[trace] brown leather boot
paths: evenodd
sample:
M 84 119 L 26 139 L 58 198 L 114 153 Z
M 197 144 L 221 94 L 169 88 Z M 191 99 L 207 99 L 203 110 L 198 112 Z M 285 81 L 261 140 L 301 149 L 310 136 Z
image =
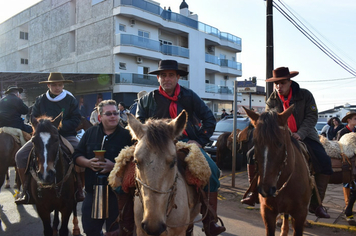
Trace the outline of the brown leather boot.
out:
M 309 211 L 312 213 L 315 213 L 316 216 L 320 218 L 330 218 L 330 216 L 327 212 L 326 208 L 322 205 L 323 199 L 324 201 L 325 194 L 327 187 L 329 181 L 330 175 L 319 174 L 315 175 L 315 180 L 317 189 L 314 189 L 318 191 L 320 198 L 320 204 L 318 201 L 312 200 L 315 199 L 314 193 L 309 207 Z
M 28 191 L 29 186 L 30 182 L 30 178 L 26 176 L 25 171 L 27 169 L 23 168 L 18 168 L 18 172 L 22 185 L 23 190 L 21 194 L 15 201 L 15 202 L 17 205 L 28 204 L 34 204 L 34 202 L 30 201 L 30 199 L 32 200 Z
M 251 187 L 251 191 L 249 195 L 241 200 L 241 203 L 246 204 L 251 206 L 255 206 L 255 203 L 259 203 L 258 194 L 258 192 L 257 185 L 254 187 L 251 186 Z M 252 184 L 252 181 L 255 175 L 256 170 L 255 169 L 255 165 L 248 164 L 247 167 L 249 181 L 250 185 Z
M 84 201 L 85 197 L 85 194 L 83 189 L 82 180 L 85 173 L 86 172 L 76 172 L 76 191 L 75 196 L 76 202 L 80 202 Z
M 206 213 L 206 217 L 203 220 L 203 229 L 205 233 L 206 236 L 215 236 L 220 234 L 226 230 L 223 223 L 220 218 L 217 217 L 217 197 L 218 193 L 216 192 L 211 192 L 206 194 L 202 197 L 201 202 L 202 202 L 201 213 L 204 217 Z M 223 226 L 219 226 L 217 223 L 219 219 L 222 225 Z M 208 201 L 207 196 L 209 196 L 209 201 Z M 207 202 L 210 205 L 208 206 L 207 207 Z
M 129 192 L 131 193 L 117 194 L 116 195 L 118 201 L 119 215 L 116 221 L 119 225 L 119 228 L 113 231 L 108 232 L 107 231 L 106 236 L 132 236 L 133 234 L 135 222 L 134 224 L 134 211 L 133 206 L 134 208 L 133 196 L 134 198 L 133 192 Z

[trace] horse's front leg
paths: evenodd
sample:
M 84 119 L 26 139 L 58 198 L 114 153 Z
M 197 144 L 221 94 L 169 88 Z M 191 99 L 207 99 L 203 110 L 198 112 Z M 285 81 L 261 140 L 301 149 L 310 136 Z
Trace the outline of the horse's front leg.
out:
M 281 232 L 280 236 L 288 236 L 289 228 L 289 216 L 288 214 L 284 214 L 283 217 L 283 222 L 281 228 Z
M 275 221 L 278 214 L 274 212 L 261 202 L 261 215 L 263 219 L 265 226 L 266 230 L 266 234 L 267 236 L 271 236 L 275 235 L 276 222 Z
M 75 236 L 81 235 L 79 226 L 78 222 L 77 213 L 77 202 L 74 202 L 73 211 L 73 227 L 72 234 Z
M 52 229 L 53 231 L 53 236 L 57 236 L 58 234 L 59 217 L 59 215 L 58 210 L 55 210 L 54 214 L 53 225 Z
M 68 236 L 68 231 L 69 233 L 68 226 L 69 220 L 73 209 L 71 204 L 68 204 L 65 208 L 61 210 L 61 227 L 59 231 L 59 235 L 62 236 Z
M 51 221 L 50 212 L 47 211 L 46 207 L 42 206 L 40 205 L 42 204 L 36 204 L 36 206 L 38 214 L 42 221 L 44 230 L 44 235 L 47 236 L 51 236 L 53 235 L 53 231 L 51 225 Z
M 302 236 L 303 234 L 304 227 L 306 219 L 308 212 L 308 211 L 306 208 L 305 210 L 301 210 L 296 214 L 292 216 L 293 218 L 293 222 L 294 236 Z

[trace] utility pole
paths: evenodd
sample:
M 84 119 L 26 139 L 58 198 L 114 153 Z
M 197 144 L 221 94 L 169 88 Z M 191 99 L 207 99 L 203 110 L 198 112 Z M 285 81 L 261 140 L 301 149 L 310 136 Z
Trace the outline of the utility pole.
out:
M 266 79 L 267 79 L 273 76 L 272 73 L 273 68 L 274 70 L 274 58 L 273 37 L 273 0 L 266 0 L 267 4 L 266 19 Z M 273 83 L 271 82 L 266 82 L 266 90 L 267 100 L 273 91 Z

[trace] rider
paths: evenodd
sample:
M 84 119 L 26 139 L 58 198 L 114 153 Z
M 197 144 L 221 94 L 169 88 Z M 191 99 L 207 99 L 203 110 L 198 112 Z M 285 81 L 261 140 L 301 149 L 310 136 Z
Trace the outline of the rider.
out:
M 61 73 L 50 73 L 48 80 L 39 82 L 41 84 L 46 83 L 49 91 L 37 97 L 33 107 L 31 117 L 37 118 L 43 115 L 49 116 L 53 118 L 57 117 L 63 111 L 63 116 L 62 125 L 58 133 L 65 138 L 74 147 L 76 147 L 79 141 L 76 137 L 76 129 L 80 123 L 80 115 L 77 100 L 70 92 L 64 89 L 64 83 L 72 83 L 73 81 L 64 79 Z M 19 175 L 23 186 L 23 194 L 16 200 L 16 204 L 28 204 L 30 200 L 30 196 L 27 190 L 31 178 L 27 178 L 25 173 L 29 154 L 34 144 L 30 140 L 17 152 L 15 157 Z M 75 196 L 77 201 L 83 201 L 84 195 L 81 184 L 81 179 L 78 174 L 77 179 L 77 191 Z
M 27 105 L 25 105 L 21 98 L 21 93 L 23 92 L 23 88 L 15 86 L 9 86 L 5 93 L 6 96 L 0 100 L 0 127 L 11 127 L 20 129 L 25 132 L 31 134 L 32 132 L 32 127 L 29 125 L 24 123 L 24 121 L 21 116 L 27 114 L 29 109 Z
M 330 157 L 326 154 L 325 150 L 319 140 L 318 134 L 315 128 L 318 117 L 317 107 L 313 96 L 308 90 L 300 88 L 298 83 L 289 79 L 299 74 L 299 72 L 295 71 L 289 72 L 288 67 L 279 67 L 273 71 L 273 77 L 266 80 L 266 82 L 274 82 L 275 91 L 270 96 L 266 103 L 266 111 L 274 109 L 281 113 L 291 105 L 295 103 L 295 108 L 292 115 L 288 118 L 288 125 L 292 133 L 292 137 L 303 142 L 312 149 L 312 150 L 316 158 L 311 158 L 314 168 L 316 185 L 321 201 L 319 206 L 316 194 L 313 194 L 309 208 L 309 211 L 320 218 L 331 218 L 322 205 L 330 175 L 333 173 Z M 248 197 L 256 200 L 256 191 L 253 191 L 252 196 Z M 249 199 L 243 199 L 242 202 L 247 203 Z M 252 168 L 248 170 L 255 172 Z M 251 177 L 255 174 L 251 173 Z
M 85 189 L 87 193 L 86 197 L 82 205 L 82 222 L 84 231 L 87 236 L 93 235 L 101 235 L 103 224 L 106 223 L 106 230 L 109 231 L 111 225 L 115 220 L 118 215 L 119 211 L 122 211 L 125 204 L 130 198 L 129 194 L 124 193 L 123 191 L 118 194 L 118 200 L 113 191 L 109 191 L 108 201 L 109 207 L 109 219 L 92 219 L 91 214 L 93 198 L 93 189 L 98 173 L 108 176 L 114 166 L 115 162 L 114 158 L 118 156 L 119 152 L 126 146 L 131 146 L 132 144 L 130 132 L 119 125 L 119 115 L 116 101 L 112 100 L 104 100 L 97 105 L 100 123 L 88 129 L 84 134 L 78 145 L 75 149 L 73 156 L 74 162 L 78 165 L 85 168 Z M 133 227 L 133 213 L 129 215 L 119 218 L 124 221 L 118 223 L 121 231 L 120 235 L 132 235 Z M 106 150 L 105 155 L 105 162 L 100 162 L 92 150 L 102 150 Z M 101 172 L 97 170 L 102 169 Z M 133 204 L 131 199 L 131 205 Z M 113 228 L 112 230 L 117 230 Z
M 343 191 L 346 205 L 345 214 L 347 220 L 350 226 L 351 225 L 356 225 L 356 222 L 353 215 L 353 209 L 354 203 L 356 199 L 356 185 L 355 178 L 352 178 L 352 176 L 348 176 L 348 178 L 343 179 Z M 348 123 L 345 127 L 338 131 L 337 136 L 337 140 L 341 140 L 339 139 L 344 135 L 348 133 L 355 132 L 356 122 L 356 112 L 354 111 L 349 111 L 342 120 L 343 123 Z M 348 175 L 342 174 L 346 177 Z
M 217 208 L 217 192 L 220 185 L 219 178 L 220 172 L 214 161 L 206 154 L 202 148 L 208 141 L 214 130 L 216 122 L 214 115 L 199 96 L 191 90 L 180 86 L 178 83 L 180 76 L 187 76 L 188 72 L 179 69 L 177 61 L 173 60 L 160 60 L 158 70 L 149 72 L 149 74 L 157 75 L 157 78 L 160 85 L 159 89 L 152 91 L 147 95 L 141 98 L 138 102 L 136 116 L 142 122 L 149 118 L 175 118 L 184 108 L 188 113 L 188 121 L 181 140 L 190 143 L 195 143 L 201 150 L 209 164 L 212 174 L 210 178 L 210 192 L 204 195 L 210 200 L 203 199 L 201 212 L 204 213 L 209 209 L 209 213 L 203 221 L 204 229 L 206 235 L 218 235 L 226 230 L 224 226 L 220 226 L 216 224 L 217 220 L 216 214 Z M 208 186 L 203 190 L 208 191 Z M 210 206 L 205 204 L 206 201 Z

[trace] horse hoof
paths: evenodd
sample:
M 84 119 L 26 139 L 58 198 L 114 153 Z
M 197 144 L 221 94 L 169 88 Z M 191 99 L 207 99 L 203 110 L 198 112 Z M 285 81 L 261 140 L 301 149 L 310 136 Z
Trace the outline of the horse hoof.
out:
M 10 188 L 10 184 L 6 184 L 5 187 L 5 189 L 9 189 Z

